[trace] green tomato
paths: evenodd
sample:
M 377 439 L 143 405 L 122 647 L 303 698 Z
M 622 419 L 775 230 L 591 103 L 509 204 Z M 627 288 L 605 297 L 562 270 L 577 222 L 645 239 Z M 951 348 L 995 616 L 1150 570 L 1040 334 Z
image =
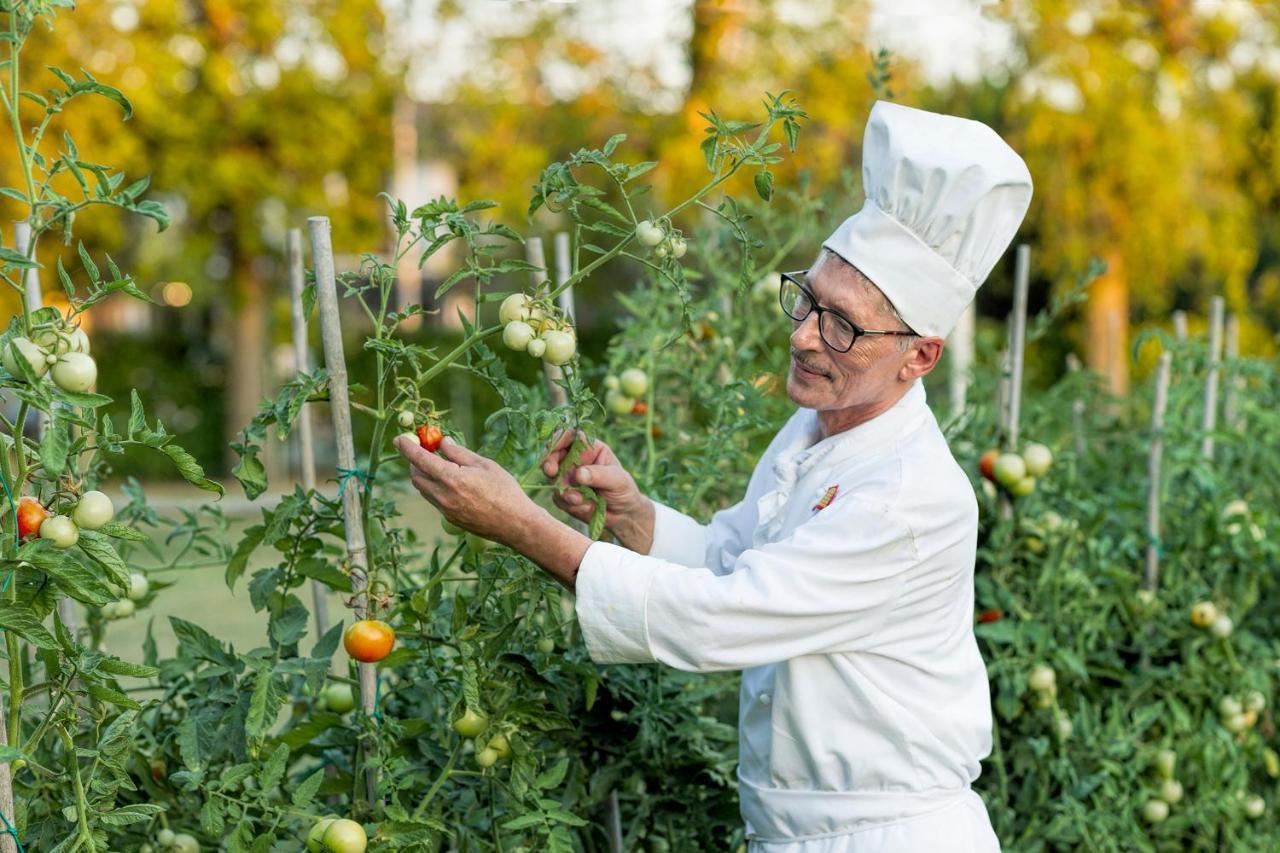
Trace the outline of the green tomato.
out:
M 1037 665 L 1032 669 L 1028 681 L 1030 688 L 1038 692 L 1049 692 L 1056 689 L 1056 676 L 1055 672 L 1051 667 L 1044 665 Z
M 467 546 L 474 554 L 479 555 L 484 553 L 489 547 L 489 541 L 483 537 L 473 533 L 467 532 L 464 537 Z
M 547 347 L 546 339 L 541 338 L 535 338 L 528 343 L 526 350 L 527 354 L 534 358 L 541 358 L 545 355 Z
M 328 709 L 340 714 L 351 711 L 356 705 L 355 693 L 351 685 L 344 682 L 330 682 L 322 691 L 320 701 L 324 702 Z
M 328 829 L 338 818 L 335 816 L 329 816 L 322 819 L 313 825 L 306 838 L 306 847 L 309 853 L 323 853 L 324 849 L 322 841 L 323 835 Z
M 1234 716 L 1242 713 L 1243 708 L 1239 700 L 1229 695 L 1221 698 L 1218 704 L 1218 712 L 1220 716 L 1225 718 Z
M 629 397 L 638 398 L 644 395 L 648 388 L 648 378 L 646 372 L 639 368 L 632 367 L 625 370 L 621 374 L 619 382 L 621 390 Z
M 1267 703 L 1265 695 L 1259 691 L 1255 690 L 1250 692 L 1245 696 L 1244 707 L 1246 711 L 1252 711 L 1258 713 L 1265 709 Z
M 464 534 L 465 532 L 462 528 L 454 524 L 446 519 L 442 518 L 441 524 L 443 532 L 455 536 Z
M 504 328 L 502 336 L 503 342 L 509 349 L 522 352 L 526 350 L 528 345 L 534 339 L 534 330 L 529 324 L 523 321 L 518 320 L 507 324 Z
M 129 599 L 136 601 L 143 599 L 149 593 L 149 581 L 145 574 L 137 572 L 131 572 L 130 579 L 129 590 L 127 594 Z
M 685 255 L 687 250 L 687 244 L 683 237 L 677 235 L 672 237 L 670 242 L 671 246 L 671 256 L 678 259 Z
M 163 829 L 158 832 L 156 839 L 157 843 L 164 847 L 168 847 L 172 846 L 176 838 L 176 834 L 171 829 Z
M 664 238 L 663 230 L 656 224 L 649 220 L 639 222 L 636 228 L 636 236 L 640 243 L 648 247 L 654 247 L 661 243 Z
M 401 410 L 397 416 L 397 421 L 400 427 L 404 429 L 410 429 L 414 427 L 416 420 L 414 413 L 408 410 Z
M 536 647 L 538 651 L 545 654 L 549 654 L 555 650 L 555 641 L 547 636 L 538 640 Z
M 543 331 L 542 338 L 545 343 L 545 351 L 543 355 L 544 360 L 553 365 L 563 365 L 571 359 L 576 352 L 576 339 L 567 332 L 558 330 Z
M 331 853 L 364 853 L 367 846 L 367 835 L 363 827 L 357 822 L 347 819 L 339 819 L 332 822 L 322 836 L 322 849 Z
M 1181 783 L 1174 779 L 1166 779 L 1161 786 L 1159 795 L 1161 799 L 1170 805 L 1178 803 L 1183 797 L 1184 792 Z
M 48 354 L 36 344 L 26 337 L 14 337 L 9 343 L 16 349 L 37 377 L 42 377 L 49 369 Z M 6 344 L 0 358 L 7 372 L 16 379 L 22 382 L 22 375 L 19 371 L 19 366 L 11 351 L 11 347 Z
M 172 846 L 174 853 L 200 853 L 200 846 L 196 838 L 189 834 L 183 833 L 178 833 L 175 837 Z
M 505 735 L 499 734 L 491 738 L 488 743 L 487 748 L 495 751 L 500 759 L 506 759 L 511 755 L 511 751 L 509 741 Z
M 114 516 L 114 506 L 109 497 L 101 491 L 91 490 L 81 496 L 73 512 L 72 519 L 82 529 L 95 530 L 100 528 L 112 520 Z
M 1008 487 L 1011 494 L 1017 497 L 1024 497 L 1034 492 L 1036 484 L 1036 478 L 1028 476 Z
M 1167 779 L 1171 779 L 1174 775 L 1177 757 L 1177 753 L 1171 749 L 1163 749 L 1157 755 L 1155 764 L 1157 771 L 1162 778 Z
M 631 413 L 636 401 L 635 399 L 627 396 L 619 391 L 611 390 L 606 392 L 605 401 L 605 405 L 608 410 L 616 415 L 626 415 Z
M 505 298 L 499 309 L 499 322 L 505 326 L 516 321 L 526 321 L 531 318 L 530 305 L 531 301 L 528 296 L 522 293 L 516 293 Z
M 499 759 L 499 755 L 497 751 L 490 747 L 486 747 L 478 752 L 475 757 L 476 762 L 480 767 L 485 768 L 493 766 Z
M 1156 824 L 1165 820 L 1169 814 L 1169 805 L 1162 800 L 1156 799 L 1151 799 L 1143 807 L 1142 813 L 1145 821 L 1151 824 Z
M 1210 626 L 1210 631 L 1215 637 L 1224 638 L 1229 637 L 1233 630 L 1233 622 L 1231 618 L 1224 614 L 1217 616 Z
M 1266 810 L 1266 803 L 1262 796 L 1256 795 L 1252 795 L 1247 798 L 1244 803 L 1244 809 L 1246 816 L 1250 819 L 1257 819 L 1263 816 Z
M 487 726 L 487 718 L 481 714 L 475 712 L 468 707 L 462 716 L 455 720 L 453 724 L 455 731 L 464 737 L 470 738 L 479 736 Z
M 68 549 L 75 545 L 79 538 L 79 530 L 71 519 L 63 515 L 53 515 L 43 521 L 39 529 L 39 538 L 50 540 L 53 547 L 60 549 Z
M 1027 445 L 1021 454 L 1025 464 L 1027 475 L 1035 477 L 1042 477 L 1048 472 L 1053 460 L 1053 455 L 1049 448 L 1041 444 L 1032 443 Z
M 84 353 L 70 352 L 59 356 L 52 369 L 52 377 L 56 385 L 66 391 L 83 393 L 88 391 L 97 379 L 97 367 L 92 357 Z
M 605 377 L 603 381 L 603 387 L 607 390 L 618 390 L 620 386 L 620 381 L 618 377 L 611 374 Z
M 993 472 L 996 480 L 1007 488 L 1011 488 L 1027 477 L 1027 471 L 1025 462 L 1021 456 L 1015 453 L 1003 453 L 995 460 Z

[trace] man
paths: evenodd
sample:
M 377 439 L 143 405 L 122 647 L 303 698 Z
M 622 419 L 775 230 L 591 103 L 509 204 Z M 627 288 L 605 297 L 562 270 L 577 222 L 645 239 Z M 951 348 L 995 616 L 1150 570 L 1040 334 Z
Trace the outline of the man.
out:
M 739 798 L 752 850 L 761 853 L 813 853 L 999 850 L 982 799 L 969 788 L 991 746 L 989 687 L 972 629 L 978 505 L 926 402 L 921 378 L 937 365 L 947 334 L 1010 243 L 1029 205 L 1032 181 L 1024 163 L 992 130 L 976 122 L 878 102 L 871 112 L 862 147 L 865 205 L 835 230 L 809 271 L 784 276 L 780 299 L 794 326 L 786 393 L 799 408 L 771 443 L 754 472 L 743 500 L 704 524 L 644 497 L 610 450 L 598 442 L 569 475 L 606 499 L 606 523 L 620 544 L 592 542 L 530 503 L 511 476 L 490 461 L 447 442 L 441 460 L 403 442 L 416 485 L 451 521 L 520 550 L 576 592 L 578 616 L 591 659 L 601 663 L 656 662 L 691 671 L 741 670 Z M 579 519 L 588 518 L 594 506 L 568 490 L 556 496 L 556 504 Z M 555 477 L 570 441 L 566 434 L 552 449 L 543 472 Z

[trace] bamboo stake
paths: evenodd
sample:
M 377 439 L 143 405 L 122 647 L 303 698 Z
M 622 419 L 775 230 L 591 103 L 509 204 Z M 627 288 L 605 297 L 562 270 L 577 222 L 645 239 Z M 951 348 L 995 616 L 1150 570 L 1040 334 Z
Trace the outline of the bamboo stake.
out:
M 330 409 L 336 445 L 343 514 L 348 564 L 354 593 L 353 604 L 357 618 L 364 618 L 368 610 L 367 571 L 367 548 L 362 516 L 361 481 L 350 482 L 357 470 L 351 421 L 348 379 L 341 329 L 329 218 L 317 215 L 308 219 L 316 277 L 318 303 L 325 362 L 329 377 Z M 372 716 L 376 710 L 376 672 L 373 664 L 359 663 L 358 667 L 361 704 L 364 714 Z M 366 790 L 369 801 L 373 803 L 377 779 L 376 768 L 366 768 Z M 366 755 L 372 745 L 366 740 Z
M 546 276 L 547 266 L 542 239 L 534 236 L 526 242 L 526 260 L 538 269 L 530 271 L 530 283 L 536 292 Z M 553 408 L 558 408 L 567 404 L 568 398 L 564 388 L 556 382 L 564 377 L 560 366 L 543 361 L 543 370 Z
M 1188 336 L 1187 317 L 1185 311 L 1179 310 L 1173 312 L 1173 324 L 1176 339 L 1180 342 L 1185 342 Z
M 1171 374 L 1172 353 L 1165 351 L 1159 357 L 1156 381 L 1155 399 L 1152 417 L 1152 438 L 1149 452 L 1148 467 L 1149 487 L 1147 505 L 1147 524 L 1148 542 L 1143 583 L 1144 589 L 1154 592 L 1157 588 L 1160 553 L 1160 502 L 1159 497 L 1164 425 Z
M 1235 431 L 1239 431 L 1238 399 L 1242 391 L 1242 378 L 1238 375 L 1239 343 L 1239 318 L 1235 313 L 1227 314 L 1225 329 L 1225 347 L 1227 380 L 1224 389 L 1223 418 L 1225 428 Z
M 1223 329 L 1223 318 L 1225 305 L 1224 298 L 1215 296 L 1211 302 L 1210 333 L 1210 357 L 1208 374 L 1206 378 L 1205 401 L 1202 425 L 1204 434 L 1202 441 L 1202 454 L 1206 460 L 1212 460 L 1214 453 L 1214 442 L 1212 433 L 1216 425 L 1218 383 L 1221 361 Z
M 1023 376 L 1026 322 L 1029 282 L 1030 248 L 1028 244 L 1020 244 L 1017 248 L 1016 260 L 1013 317 L 1011 350 L 1012 360 L 1009 419 L 1009 449 L 1016 452 L 1018 446 L 1022 380 Z
M 38 269 L 25 269 L 23 275 L 23 282 L 28 309 L 32 312 L 43 307 L 42 291 L 39 279 Z M 68 597 L 62 597 L 57 604 L 58 616 L 74 638 L 77 634 L 77 617 L 74 600 Z M 29 223 L 22 221 L 14 223 L 15 248 L 18 253 L 26 255 L 30 249 L 31 231 Z M 45 413 L 37 410 L 33 418 L 33 437 L 37 443 L 41 441 L 47 421 Z
M 1077 396 L 1072 402 L 1072 422 L 1074 441 L 1074 447 L 1077 459 L 1083 459 L 1087 449 L 1085 438 L 1084 416 L 1085 412 L 1085 401 Z M 1072 372 L 1080 372 L 1083 366 L 1081 361 L 1075 353 L 1069 353 L 1066 357 L 1067 369 Z
M 950 407 L 950 418 L 953 420 L 962 414 L 967 402 L 967 393 L 974 356 L 974 340 L 976 321 L 976 305 L 971 301 L 962 314 L 948 341 L 948 349 L 951 353 L 949 377 Z
M 12 784 L 12 764 L 7 762 L 0 762 L 0 813 L 17 829 L 17 817 L 15 811 Z M 15 838 L 7 832 L 7 828 L 0 824 L 0 853 L 17 853 L 17 846 Z M 8 711 L 0 702 L 0 744 L 9 745 L 6 718 Z M 14 746 L 20 746 L 20 738 L 15 736 L 14 740 L 19 742 Z
M 295 360 L 295 374 L 301 375 L 310 371 L 307 324 L 303 306 L 303 294 L 305 278 L 301 229 L 290 228 L 287 235 L 287 256 L 292 318 L 292 338 Z M 297 445 L 300 477 L 304 491 L 311 493 L 316 489 L 316 481 L 311 406 L 303 405 L 296 422 Z M 317 635 L 322 637 L 329 627 L 325 589 L 321 582 L 313 578 L 310 582 Z

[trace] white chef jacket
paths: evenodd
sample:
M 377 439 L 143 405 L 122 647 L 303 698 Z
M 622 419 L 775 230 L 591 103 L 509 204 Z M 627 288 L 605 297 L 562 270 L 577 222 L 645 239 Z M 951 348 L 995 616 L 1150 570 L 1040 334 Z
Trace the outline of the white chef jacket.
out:
M 741 670 L 739 786 L 741 810 L 753 853 L 897 853 L 1000 850 L 981 798 L 969 787 L 990 751 L 992 726 L 988 681 L 973 632 L 973 589 L 978 509 L 971 483 L 953 458 L 918 380 L 894 407 L 865 423 L 821 440 L 815 410 L 799 408 L 773 440 L 753 473 L 743 501 L 715 514 L 707 526 L 657 502 L 654 541 L 648 556 L 602 541 L 590 545 L 578 570 L 576 610 L 590 657 L 597 663 L 659 662 L 689 672 Z M 819 508 L 834 485 L 835 497 Z

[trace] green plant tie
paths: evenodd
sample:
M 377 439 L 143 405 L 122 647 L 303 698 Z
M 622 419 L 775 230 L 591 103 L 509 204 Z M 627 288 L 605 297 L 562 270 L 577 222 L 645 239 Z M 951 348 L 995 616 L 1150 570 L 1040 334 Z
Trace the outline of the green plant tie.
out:
M 18 853 L 25 853 L 25 851 L 16 829 L 9 821 L 2 811 L 0 813 L 0 820 L 4 821 L 6 827 L 3 833 L 13 837 Z
M 360 468 L 348 469 L 339 467 L 336 472 L 339 474 L 338 487 L 338 492 L 340 499 L 343 494 L 346 485 L 349 480 L 353 478 L 358 480 L 364 487 L 366 491 L 370 488 L 368 472 Z

